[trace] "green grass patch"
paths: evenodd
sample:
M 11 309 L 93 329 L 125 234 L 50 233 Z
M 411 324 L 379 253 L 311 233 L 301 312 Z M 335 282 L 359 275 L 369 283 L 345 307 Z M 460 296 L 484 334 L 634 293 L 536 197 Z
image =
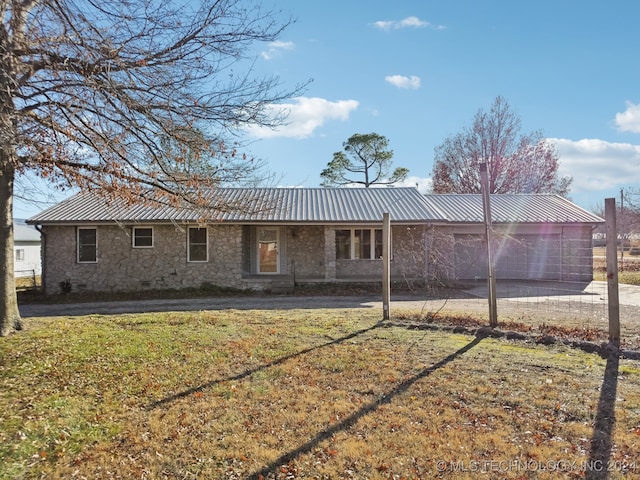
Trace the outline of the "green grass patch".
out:
M 579 478 L 586 473 L 578 468 L 604 452 L 614 467 L 610 479 L 640 476 L 640 378 L 637 361 L 620 360 L 613 368 L 610 360 L 563 346 L 542 347 L 528 342 L 475 337 L 444 330 L 415 330 L 399 324 L 378 323 L 380 313 L 367 309 L 187 312 L 134 315 L 25 319 L 25 330 L 0 341 L 0 479 L 27 478 L 231 478 L 478 478 L 477 468 L 500 468 L 500 472 L 486 470 L 480 478 Z M 566 471 L 521 470 L 555 461 L 576 466 Z M 610 431 L 602 426 L 603 417 L 610 418 Z M 592 448 L 595 444 L 609 446 L 606 450 Z
M 633 285 L 640 285 L 640 272 L 636 271 L 632 272 L 623 271 L 618 273 L 619 283 Z
M 640 271 L 618 271 L 618 280 L 620 284 L 636 285 L 640 285 Z M 606 272 L 600 271 L 594 271 L 594 280 L 601 281 L 607 281 Z

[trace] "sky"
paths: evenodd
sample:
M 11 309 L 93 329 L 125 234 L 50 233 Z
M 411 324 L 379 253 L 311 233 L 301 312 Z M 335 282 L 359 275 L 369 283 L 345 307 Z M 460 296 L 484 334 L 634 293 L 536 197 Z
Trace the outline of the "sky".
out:
M 386 137 L 393 152 L 393 167 L 405 167 L 410 171 L 406 184 L 428 193 L 435 147 L 470 125 L 478 109 L 489 110 L 497 95 L 505 98 L 522 122 L 522 134 L 539 131 L 555 145 L 560 164 L 560 175 L 574 178 L 569 198 L 581 207 L 592 211 L 603 206 L 605 197 L 619 200 L 621 191 L 640 190 L 640 27 L 640 1 L 546 0 L 529 1 L 497 0 L 344 0 L 340 1 L 270 0 L 262 3 L 281 11 L 280 20 L 294 19 L 276 43 L 256 44 L 250 54 L 255 75 L 277 76 L 284 90 L 311 81 L 300 95 L 272 109 L 288 113 L 288 124 L 275 130 L 255 128 L 241 132 L 249 156 L 263 159 L 276 177 L 278 186 L 319 187 L 321 172 L 351 134 L 375 132 Z M 15 217 L 28 217 L 42 209 L 16 200 Z

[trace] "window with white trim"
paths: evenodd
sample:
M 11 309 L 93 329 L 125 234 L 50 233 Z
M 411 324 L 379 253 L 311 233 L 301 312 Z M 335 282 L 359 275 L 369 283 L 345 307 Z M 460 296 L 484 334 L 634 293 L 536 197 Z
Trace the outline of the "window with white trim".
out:
M 382 256 L 382 229 L 357 229 L 339 229 L 335 231 L 336 251 L 336 259 L 380 259 Z
M 95 228 L 78 228 L 77 233 L 77 259 L 78 263 L 97 263 L 97 229 Z
M 153 227 L 133 227 L 133 232 L 132 236 L 133 248 L 153 248 L 154 244 L 153 231 Z
M 188 230 L 188 262 L 208 262 L 208 255 L 207 228 L 189 227 Z
M 25 259 L 25 250 L 23 249 L 16 249 L 15 252 L 15 261 L 18 262 L 23 262 Z

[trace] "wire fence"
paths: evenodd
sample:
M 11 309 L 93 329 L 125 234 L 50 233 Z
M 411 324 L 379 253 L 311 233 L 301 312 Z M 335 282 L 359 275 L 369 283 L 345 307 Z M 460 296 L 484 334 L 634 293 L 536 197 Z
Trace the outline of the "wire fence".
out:
M 518 324 L 538 335 L 578 336 L 586 340 L 598 343 L 606 343 L 609 338 L 609 290 L 604 246 L 565 242 L 562 246 L 547 244 L 542 247 L 519 241 L 517 245 L 507 246 L 497 250 L 495 261 L 496 291 L 496 308 L 499 325 L 504 329 Z M 622 284 L 618 287 L 620 308 L 621 347 L 640 350 L 640 286 Z M 450 308 L 470 308 L 476 311 L 489 311 L 489 288 L 480 253 L 479 265 L 471 267 L 482 274 L 472 280 L 462 281 L 461 289 L 469 298 Z M 634 250 L 618 251 L 618 271 L 640 275 L 640 255 L 632 255 Z
M 36 269 L 28 269 L 26 270 L 15 270 L 14 274 L 15 278 L 16 289 L 20 291 L 21 290 L 38 289 L 41 287 L 41 276 Z

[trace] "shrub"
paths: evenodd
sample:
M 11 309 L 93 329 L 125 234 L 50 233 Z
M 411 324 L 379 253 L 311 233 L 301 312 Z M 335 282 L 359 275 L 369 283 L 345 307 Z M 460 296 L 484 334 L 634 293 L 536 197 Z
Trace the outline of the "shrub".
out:
M 67 294 L 71 293 L 72 289 L 72 285 L 69 279 L 60 282 L 59 286 L 62 294 Z

